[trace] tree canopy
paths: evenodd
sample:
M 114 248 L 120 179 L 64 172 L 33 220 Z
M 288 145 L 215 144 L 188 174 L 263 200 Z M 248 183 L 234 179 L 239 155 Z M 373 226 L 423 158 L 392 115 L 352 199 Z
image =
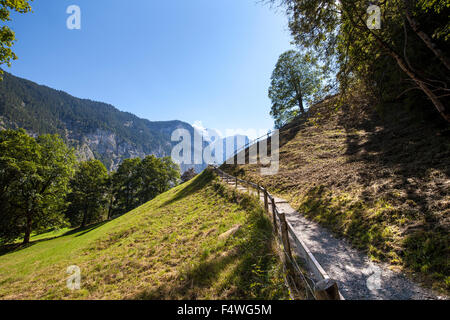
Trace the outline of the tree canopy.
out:
M 64 218 L 60 213 L 64 211 L 69 179 L 72 173 L 75 160 L 73 150 L 68 148 L 57 135 L 45 135 L 35 138 L 28 136 L 24 130 L 6 130 L 0 132 L 0 162 L 1 184 L 0 204 L 2 216 L 0 220 L 0 238 L 11 240 L 23 235 L 24 243 L 28 243 L 32 231 L 44 230 L 49 227 L 64 224 Z
M 298 115 L 305 113 L 305 105 L 311 102 L 315 96 L 321 91 L 321 82 L 319 70 L 315 62 L 309 55 L 291 50 L 282 54 L 279 58 L 271 78 L 271 85 L 269 89 L 269 97 L 272 102 L 271 114 L 274 118 L 278 128 L 291 120 Z
M 29 243 L 32 233 L 38 233 L 65 226 L 82 227 L 111 218 L 111 213 L 120 214 L 125 213 L 143 204 L 178 184 L 180 178 L 179 167 L 169 158 L 158 158 L 152 155 L 143 158 L 125 159 L 117 171 L 109 174 L 104 165 L 98 160 L 91 160 L 77 163 L 73 149 L 67 147 L 58 135 L 43 135 L 35 138 L 27 134 L 24 129 L 0 131 L 0 243 L 10 243 L 22 237 L 24 245 Z
M 124 160 L 112 177 L 112 181 L 114 197 L 113 210 L 114 214 L 119 214 L 130 211 L 140 205 L 144 204 L 158 195 L 168 190 L 177 184 L 180 177 L 179 166 L 172 161 L 169 157 L 160 158 L 150 155 L 143 159 L 137 158 Z

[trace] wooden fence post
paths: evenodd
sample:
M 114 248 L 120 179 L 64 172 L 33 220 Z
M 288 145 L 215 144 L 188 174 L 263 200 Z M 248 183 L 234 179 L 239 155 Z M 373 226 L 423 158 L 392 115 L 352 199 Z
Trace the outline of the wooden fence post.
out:
M 338 288 L 336 281 L 328 278 L 317 282 L 314 289 L 315 291 L 315 296 L 317 300 L 340 300 L 340 296 Z
M 260 186 L 261 185 L 257 184 L 257 188 L 258 198 L 258 202 L 260 199 Z
M 285 213 L 281 212 L 279 214 L 281 225 L 281 229 L 282 235 L 283 245 L 285 249 L 286 253 L 291 261 L 293 260 L 292 255 L 290 243 L 289 238 L 288 228 L 285 216 Z
M 272 209 L 273 221 L 273 225 L 275 234 L 278 234 L 277 220 L 276 219 L 277 210 L 275 202 L 275 200 L 276 199 L 272 198 Z
M 264 207 L 267 214 L 269 210 L 268 209 L 268 194 L 266 189 L 264 189 Z
M 236 176 L 235 181 L 235 189 L 237 189 L 238 185 L 238 179 Z

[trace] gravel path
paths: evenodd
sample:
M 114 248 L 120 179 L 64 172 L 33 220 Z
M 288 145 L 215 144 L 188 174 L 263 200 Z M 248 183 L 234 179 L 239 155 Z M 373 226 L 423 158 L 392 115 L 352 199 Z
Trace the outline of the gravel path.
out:
M 285 200 L 275 197 L 277 208 L 286 215 L 286 219 L 291 223 L 297 236 L 303 240 L 317 260 L 331 278 L 337 281 L 341 293 L 345 299 L 354 300 L 415 300 L 444 299 L 437 296 L 429 290 L 421 287 L 407 278 L 401 273 L 390 270 L 387 265 L 370 261 L 366 254 L 353 248 L 348 241 L 334 237 L 331 232 L 314 222 L 307 219 L 292 208 Z M 245 191 L 245 187 L 239 186 L 239 190 Z M 264 201 L 262 194 L 260 199 Z

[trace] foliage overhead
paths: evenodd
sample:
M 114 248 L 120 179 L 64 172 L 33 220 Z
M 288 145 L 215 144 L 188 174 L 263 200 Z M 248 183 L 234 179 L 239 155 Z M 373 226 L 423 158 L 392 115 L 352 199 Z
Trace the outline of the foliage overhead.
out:
M 450 76 L 450 61 L 447 55 L 449 51 L 449 22 L 450 6 L 448 0 L 390 0 L 377 2 L 380 9 L 381 29 L 375 29 L 370 26 L 369 2 L 360 0 L 313 0 L 309 1 L 291 0 L 281 0 L 281 4 L 286 7 L 291 32 L 297 45 L 305 50 L 311 50 L 324 66 L 337 71 L 340 88 L 343 97 L 353 89 L 365 87 L 381 102 L 411 102 L 420 108 L 433 107 L 444 120 L 450 121 L 448 101 Z
M 71 225 L 84 227 L 88 224 L 101 220 L 101 213 L 104 212 L 107 202 L 107 193 L 108 173 L 104 165 L 98 160 L 92 160 L 79 163 L 75 174 L 70 183 L 71 191 L 66 199 L 70 204 L 66 213 L 69 218 Z

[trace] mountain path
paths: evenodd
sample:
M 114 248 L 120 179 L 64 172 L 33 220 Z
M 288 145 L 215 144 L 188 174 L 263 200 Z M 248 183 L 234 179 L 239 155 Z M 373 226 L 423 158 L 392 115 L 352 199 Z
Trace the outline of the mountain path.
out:
M 284 212 L 287 220 L 293 227 L 296 235 L 303 240 L 317 260 L 331 278 L 337 281 L 341 294 L 345 299 L 354 300 L 424 300 L 447 299 L 436 295 L 430 290 L 422 287 L 408 278 L 400 272 L 391 270 L 388 264 L 372 262 L 366 254 L 356 249 L 345 239 L 338 239 L 328 230 L 322 227 L 317 223 L 307 219 L 292 208 L 287 201 L 281 198 L 274 197 L 276 205 L 280 212 Z M 238 184 L 238 191 L 246 192 L 247 188 Z M 227 183 L 234 186 L 235 182 L 223 180 Z M 264 203 L 264 197 L 261 193 L 260 200 Z M 258 193 L 252 189 L 253 194 Z

